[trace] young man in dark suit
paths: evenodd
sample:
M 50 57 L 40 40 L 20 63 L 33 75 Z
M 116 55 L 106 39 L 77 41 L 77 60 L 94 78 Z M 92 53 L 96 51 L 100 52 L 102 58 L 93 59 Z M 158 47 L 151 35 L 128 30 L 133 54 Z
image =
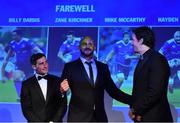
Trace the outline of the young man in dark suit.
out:
M 66 95 L 62 96 L 62 95 L 59 88 L 60 82 L 61 81 L 59 77 L 52 75 L 48 74 L 48 65 L 47 60 L 44 54 L 40 53 L 36 53 L 38 54 L 33 54 L 31 57 L 31 62 L 32 66 L 35 71 L 35 75 L 29 78 L 23 82 L 21 92 L 21 105 L 23 113 L 28 122 L 51 122 L 49 121 L 56 122 L 62 122 L 63 117 L 66 112 L 67 106 L 67 100 Z
M 151 122 L 173 122 L 172 117 L 167 97 L 168 79 L 169 81 L 170 72 L 170 68 L 167 61 L 165 57 L 158 52 L 153 49 L 154 48 L 155 38 L 153 31 L 148 27 L 140 27 L 133 30 L 132 39 L 133 39 L 132 43 L 134 48 L 134 51 L 138 53 L 142 56 L 139 61 L 137 65 L 134 73 L 133 90 L 132 95 L 133 101 L 129 115 L 134 121 Z
M 95 49 L 95 45 L 93 39 L 90 37 L 84 37 L 80 42 L 79 48 L 80 48 L 81 57 L 78 59 L 72 62 L 65 64 L 64 69 L 62 75 L 62 79 L 65 79 L 64 80 L 61 84 L 61 91 L 65 91 L 66 92 L 69 88 L 70 87 L 72 94 L 70 101 L 69 107 L 68 118 L 68 122 L 106 122 L 108 121 L 104 106 L 104 90 L 106 90 L 110 96 L 117 100 L 127 104 L 130 104 L 131 100 L 131 97 L 120 90 L 116 87 L 112 79 L 107 65 L 100 62 L 95 59 L 94 58 L 93 53 Z

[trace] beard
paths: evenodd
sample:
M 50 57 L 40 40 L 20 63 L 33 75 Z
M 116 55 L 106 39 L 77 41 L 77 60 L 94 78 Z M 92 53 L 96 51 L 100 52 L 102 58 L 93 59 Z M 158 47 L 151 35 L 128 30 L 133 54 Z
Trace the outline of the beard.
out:
M 85 49 L 84 51 L 80 50 L 82 56 L 87 57 L 92 57 L 93 55 L 93 50 L 89 49 Z M 87 50 L 90 50 L 88 52 L 90 53 L 86 53 Z

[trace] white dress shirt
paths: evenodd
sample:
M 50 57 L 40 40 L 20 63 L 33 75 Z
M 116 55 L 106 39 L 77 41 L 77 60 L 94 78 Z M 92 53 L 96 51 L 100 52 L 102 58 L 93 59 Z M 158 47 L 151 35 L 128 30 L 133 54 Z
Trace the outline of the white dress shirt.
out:
M 95 83 L 97 76 L 97 69 L 96 64 L 94 60 L 95 59 L 93 59 L 89 61 L 88 61 L 82 57 L 80 57 L 81 60 L 83 64 L 87 74 L 88 74 L 88 76 L 90 79 L 89 66 L 85 63 L 86 61 L 89 62 L 91 61 L 92 62 L 91 67 L 92 65 L 93 75 L 94 83 Z
M 43 75 L 35 74 L 38 82 L 40 86 L 42 92 L 45 100 L 46 100 L 47 90 L 47 79 L 42 78 L 41 80 L 38 80 L 38 76 L 42 76 Z

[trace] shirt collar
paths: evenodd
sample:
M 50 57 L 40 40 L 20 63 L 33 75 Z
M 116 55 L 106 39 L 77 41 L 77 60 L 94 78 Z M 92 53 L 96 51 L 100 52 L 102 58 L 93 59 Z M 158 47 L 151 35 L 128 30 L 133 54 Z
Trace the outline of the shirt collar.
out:
M 38 76 L 46 76 L 48 74 L 40 75 L 42 74 L 35 73 L 36 78 L 38 78 Z
M 92 61 L 90 62 L 94 63 L 95 62 L 94 59 L 89 60 L 89 61 L 82 57 L 80 57 L 81 60 L 83 64 L 87 61 L 88 62 Z
M 147 50 L 144 54 L 140 55 L 140 59 L 142 60 L 149 57 L 153 51 L 153 49 L 148 49 L 150 50 Z

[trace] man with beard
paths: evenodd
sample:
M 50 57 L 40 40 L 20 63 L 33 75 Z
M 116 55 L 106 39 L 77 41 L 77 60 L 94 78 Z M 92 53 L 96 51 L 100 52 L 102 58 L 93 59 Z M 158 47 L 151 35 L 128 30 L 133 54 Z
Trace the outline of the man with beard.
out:
M 3 80 L 7 80 L 5 78 L 5 69 L 7 64 L 10 59 L 10 57 L 14 57 L 15 54 L 16 62 L 15 61 L 16 68 L 17 70 L 21 70 L 25 75 L 26 78 L 30 77 L 30 76 L 33 72 L 33 71 L 29 62 L 29 58 L 30 58 L 32 54 L 37 53 L 42 53 L 42 51 L 37 45 L 33 43 L 33 41 L 28 38 L 23 37 L 23 30 L 19 29 L 15 29 L 17 30 L 12 31 L 12 36 L 13 40 L 10 42 L 8 51 L 6 57 L 4 59 L 1 71 L 2 71 L 2 76 Z
M 112 79 L 111 78 L 109 70 L 107 65 L 100 62 L 94 59 L 94 57 L 93 53 L 95 49 L 94 40 L 90 37 L 84 37 L 80 42 L 79 48 L 80 50 L 81 55 L 79 59 L 75 61 L 68 63 L 65 64 L 62 76 L 63 81 L 60 88 L 62 92 L 66 92 L 69 88 L 70 87 L 72 94 L 69 106 L 68 118 L 68 122 L 108 122 L 107 116 L 105 112 L 104 103 L 104 90 L 106 90 L 110 96 L 117 100 L 130 105 L 131 99 L 130 95 L 126 94 L 117 88 Z
M 118 79 L 117 83 L 116 81 L 116 86 L 121 87 L 121 86 L 125 79 L 126 80 L 128 79 L 129 73 L 132 68 L 131 63 L 133 59 L 137 59 L 138 57 L 138 55 L 133 52 L 133 49 L 130 37 L 130 33 L 126 31 L 124 32 L 123 33 L 123 39 L 118 41 L 113 45 L 113 49 L 109 52 L 105 60 L 105 63 L 108 63 L 111 69 L 110 71 L 114 76 L 115 74 Z
M 173 85 L 171 86 L 169 86 L 170 92 L 173 92 L 173 89 L 176 88 L 180 88 L 180 31 L 176 31 L 173 38 L 165 42 L 163 46 L 161 48 L 159 52 L 165 56 L 166 57 L 171 68 L 171 77 L 173 80 Z
M 115 67 L 115 71 L 113 71 L 113 73 L 116 72 L 125 74 L 125 79 L 127 79 L 129 73 L 130 65 L 131 60 L 130 60 L 133 54 L 133 48 L 131 43 L 130 36 L 129 32 L 124 32 L 123 35 L 123 39 L 118 41 L 114 44 L 113 48 L 108 54 L 105 60 L 105 62 L 107 62 L 113 59 L 114 56 L 114 61 L 111 62 L 114 62 L 113 66 Z
M 66 36 L 66 39 L 62 44 L 59 49 L 58 54 L 57 56 L 65 63 L 67 63 L 71 61 L 76 60 L 80 55 L 78 48 L 79 43 L 81 38 L 80 37 L 76 37 L 74 33 L 74 31 L 69 31 Z

